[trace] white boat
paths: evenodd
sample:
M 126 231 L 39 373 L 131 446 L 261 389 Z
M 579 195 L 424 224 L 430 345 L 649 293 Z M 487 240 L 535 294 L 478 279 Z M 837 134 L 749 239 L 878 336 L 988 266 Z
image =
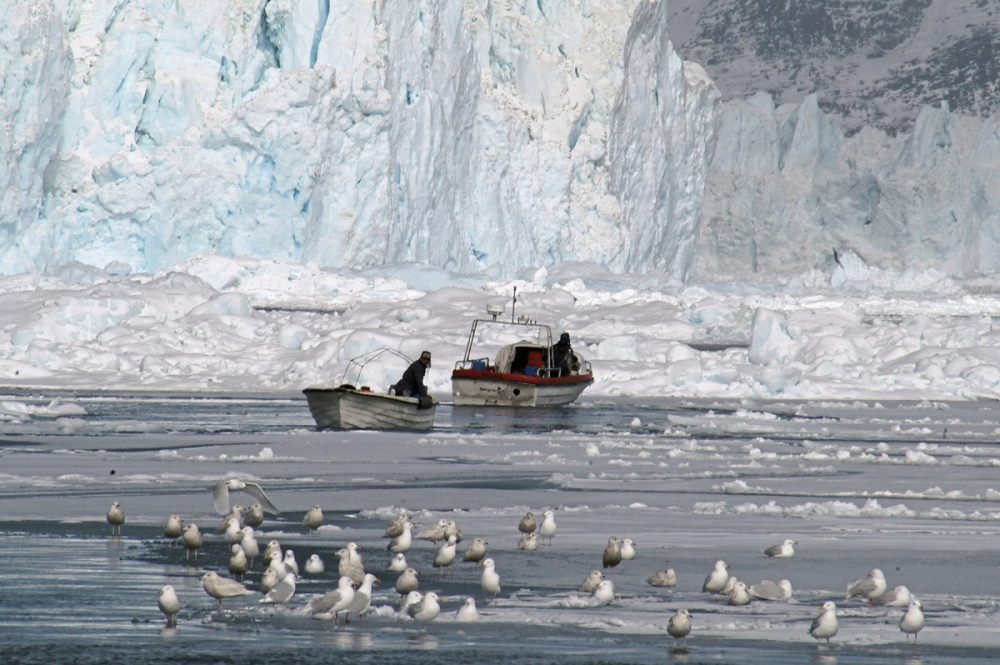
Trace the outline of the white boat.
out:
M 386 392 L 375 392 L 368 386 L 363 385 L 359 387 L 346 382 L 335 388 L 308 387 L 303 391 L 318 429 L 427 430 L 433 426 L 437 403 L 431 395 L 418 398 L 397 395 Z M 386 352 L 394 354 L 405 360 L 407 367 L 412 360 L 392 348 L 379 350 L 351 360 L 345 373 L 345 382 L 349 375 L 359 378 L 365 365 Z
M 464 358 L 457 363 L 452 373 L 452 385 L 453 401 L 456 406 L 512 406 L 537 407 L 566 405 L 577 399 L 594 380 L 590 364 L 574 351 L 568 367 L 555 367 L 552 358 L 552 332 L 549 326 L 524 319 L 506 322 L 496 320 L 503 307 L 490 306 L 486 309 L 493 319 L 475 319 L 472 324 Z M 530 338 L 502 346 L 493 360 L 487 357 L 476 357 L 472 349 L 481 325 L 506 327 L 517 334 Z

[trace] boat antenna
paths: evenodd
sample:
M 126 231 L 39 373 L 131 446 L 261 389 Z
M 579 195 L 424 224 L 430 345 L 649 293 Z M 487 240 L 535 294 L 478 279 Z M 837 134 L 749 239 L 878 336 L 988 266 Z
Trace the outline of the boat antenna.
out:
M 516 294 L 517 288 L 516 286 L 513 287 L 512 310 L 511 323 L 515 323 L 515 313 L 517 298 Z

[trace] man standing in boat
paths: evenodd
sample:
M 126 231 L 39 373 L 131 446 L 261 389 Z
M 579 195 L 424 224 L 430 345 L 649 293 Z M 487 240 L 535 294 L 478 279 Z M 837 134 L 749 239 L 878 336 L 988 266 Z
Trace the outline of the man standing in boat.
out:
M 431 352 L 424 350 L 421 354 L 419 359 L 410 364 L 403 374 L 401 379 L 395 386 L 395 394 L 403 396 L 420 398 L 428 395 L 428 391 L 424 383 L 425 370 L 431 366 Z
M 550 351 L 552 362 L 552 367 L 559 370 L 559 375 L 570 375 L 573 356 L 570 340 L 570 336 L 568 332 L 563 332 L 560 337 L 557 343 L 551 347 Z

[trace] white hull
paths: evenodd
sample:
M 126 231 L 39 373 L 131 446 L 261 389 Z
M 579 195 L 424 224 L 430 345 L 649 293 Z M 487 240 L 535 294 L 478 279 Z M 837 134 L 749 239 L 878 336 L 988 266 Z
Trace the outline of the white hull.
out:
M 437 402 L 429 408 L 420 409 L 416 398 L 358 391 L 350 388 L 322 389 L 311 388 L 304 391 L 318 429 L 425 430 L 432 428 Z
M 455 406 L 517 406 L 534 407 L 561 406 L 569 404 L 576 400 L 589 384 L 589 382 L 568 383 L 544 385 L 478 378 L 452 378 L 453 398 Z

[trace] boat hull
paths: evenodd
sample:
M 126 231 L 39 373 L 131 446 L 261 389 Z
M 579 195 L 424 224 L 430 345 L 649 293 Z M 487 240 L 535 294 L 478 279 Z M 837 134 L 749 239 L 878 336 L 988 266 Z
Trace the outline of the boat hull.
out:
M 538 407 L 567 405 L 575 401 L 593 381 L 592 374 L 585 374 L 562 377 L 544 378 L 484 371 L 455 369 L 452 376 L 453 401 L 456 406 L 487 406 Z
M 413 398 L 362 391 L 342 387 L 333 389 L 309 388 L 303 391 L 318 429 L 423 430 L 432 429 L 437 401 L 428 408 L 419 408 L 419 401 Z

